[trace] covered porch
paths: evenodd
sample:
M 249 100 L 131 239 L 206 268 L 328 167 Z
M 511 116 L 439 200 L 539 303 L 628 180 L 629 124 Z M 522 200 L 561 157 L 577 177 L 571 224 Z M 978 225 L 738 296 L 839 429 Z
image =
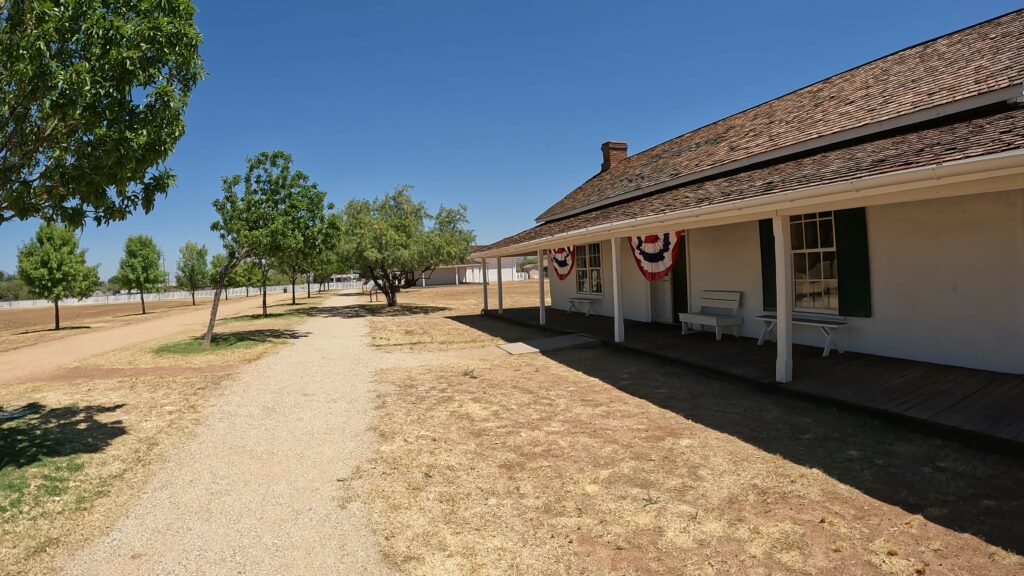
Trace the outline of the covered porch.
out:
M 628 336 L 617 343 L 625 348 L 686 364 L 699 370 L 871 410 L 926 424 L 1010 443 L 1018 448 L 1024 445 L 1024 376 L 850 352 L 822 357 L 820 348 L 793 344 L 792 355 L 797 367 L 790 381 L 782 383 L 776 381 L 777 348 L 771 341 L 759 347 L 754 338 L 726 336 L 717 342 L 713 334 L 705 332 L 682 335 L 678 326 L 624 320 Z M 614 318 L 605 316 L 576 314 L 548 308 L 544 318 L 544 327 L 555 332 L 587 334 L 608 343 L 617 342 Z M 540 326 L 538 307 L 526 308 L 487 309 L 486 314 L 523 324 Z

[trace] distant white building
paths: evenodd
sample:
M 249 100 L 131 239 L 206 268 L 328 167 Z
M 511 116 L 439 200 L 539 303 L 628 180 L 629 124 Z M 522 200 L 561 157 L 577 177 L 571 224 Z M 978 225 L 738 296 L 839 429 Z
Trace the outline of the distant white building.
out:
M 428 273 L 418 281 L 417 285 L 424 286 L 453 285 L 466 284 L 479 284 L 483 282 L 483 273 L 479 261 L 465 264 L 440 265 L 433 271 Z M 501 258 L 501 277 L 503 281 L 516 281 L 528 279 L 528 274 L 520 271 L 524 256 Z M 498 262 L 496 259 L 487 261 L 487 274 L 489 282 L 495 282 L 498 276 Z

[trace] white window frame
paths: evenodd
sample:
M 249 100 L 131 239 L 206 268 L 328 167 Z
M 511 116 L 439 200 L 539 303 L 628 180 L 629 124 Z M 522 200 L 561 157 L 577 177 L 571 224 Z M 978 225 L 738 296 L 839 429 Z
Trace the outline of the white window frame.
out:
M 591 243 L 589 244 L 575 246 L 576 255 L 575 285 L 577 294 L 592 295 L 603 295 L 603 278 L 602 274 L 603 256 L 600 243 Z M 580 272 L 585 272 L 586 279 L 582 291 L 580 285 L 581 281 Z M 597 281 L 597 288 L 595 291 L 595 277 Z
M 792 244 L 790 257 L 793 263 L 793 300 L 794 311 L 814 314 L 837 315 L 839 306 L 839 285 L 837 269 L 837 255 L 834 211 L 824 211 L 790 216 L 789 221 Z M 813 298 L 810 306 L 800 300 L 801 294 L 820 294 L 821 298 Z M 811 229 L 815 235 L 814 242 L 808 242 Z M 801 278 L 797 277 L 799 269 L 805 270 L 805 276 Z M 806 258 L 805 264 L 800 266 L 800 258 Z M 827 233 L 831 228 L 831 239 Z

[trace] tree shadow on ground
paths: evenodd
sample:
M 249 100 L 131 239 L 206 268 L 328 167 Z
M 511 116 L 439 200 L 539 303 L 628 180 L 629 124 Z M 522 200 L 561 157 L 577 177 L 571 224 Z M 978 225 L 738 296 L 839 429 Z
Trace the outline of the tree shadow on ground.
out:
M 388 307 L 382 303 L 372 304 L 353 304 L 342 306 L 313 307 L 294 311 L 295 314 L 314 317 L 349 318 L 382 317 L 399 317 L 425 315 L 451 310 L 447 307 L 430 305 L 400 304 L 393 307 Z
M 230 332 L 213 333 L 212 342 L 219 343 L 239 343 L 244 342 L 263 343 L 280 340 L 296 340 L 310 336 L 308 332 L 291 329 L 280 329 L 269 328 L 265 329 L 258 329 Z
M 955 531 L 973 534 L 989 543 L 1024 555 L 1024 471 L 1024 458 L 986 446 L 940 437 L 904 422 L 823 401 L 777 392 L 771 388 L 703 375 L 672 362 L 633 351 L 606 347 L 587 350 L 566 350 L 545 354 L 555 361 L 698 424 L 739 439 L 767 453 L 776 454 L 805 467 L 817 469 L 879 501 L 893 505 Z M 459 316 L 452 319 L 502 339 L 518 338 L 520 328 L 492 317 Z M 552 334 L 548 331 L 534 329 L 535 338 Z
M 96 453 L 105 449 L 115 439 L 127 433 L 122 420 L 100 421 L 98 416 L 114 413 L 126 404 L 50 407 L 34 404 L 18 408 L 37 408 L 36 412 L 24 417 L 0 423 L 0 470 L 10 467 L 26 467 L 43 459 L 81 454 Z
M 73 325 L 69 326 L 62 326 L 60 330 L 53 328 L 38 329 L 20 332 L 15 333 L 15 335 L 27 335 L 39 333 L 52 332 L 57 332 L 79 330 L 91 329 L 91 326 L 80 326 Z

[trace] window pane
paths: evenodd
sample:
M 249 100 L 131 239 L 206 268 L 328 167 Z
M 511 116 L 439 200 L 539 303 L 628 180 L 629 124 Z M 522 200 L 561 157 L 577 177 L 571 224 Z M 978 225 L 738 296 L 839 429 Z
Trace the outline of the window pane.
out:
M 576 254 L 577 262 L 581 262 L 585 263 L 587 256 L 587 247 L 584 245 L 576 245 Z
M 804 221 L 804 247 L 807 249 L 814 249 L 818 248 L 817 221 Z
M 799 308 L 809 308 L 813 307 L 813 300 L 810 294 L 810 286 L 808 282 L 801 281 L 797 281 L 794 285 L 795 306 Z
M 600 268 L 600 255 L 591 253 L 589 258 L 589 262 L 588 266 L 592 268 Z
M 826 308 L 823 292 L 823 282 L 810 282 L 810 295 L 813 300 L 813 307 L 817 309 L 822 309 Z
M 824 283 L 824 295 L 826 304 L 826 308 L 833 310 L 838 310 L 838 284 L 836 280 L 826 280 Z
M 837 279 L 836 266 L 836 251 L 825 251 L 821 253 L 822 265 L 822 277 L 827 280 L 832 279 Z
M 820 252 L 812 252 L 807 254 L 808 259 L 807 264 L 808 278 L 813 279 L 822 279 L 822 256 Z
M 590 292 L 593 293 L 598 294 L 602 293 L 601 276 L 599 270 L 591 270 L 590 279 L 591 282 L 590 287 Z
M 801 250 L 804 248 L 803 233 L 803 225 L 799 223 L 793 223 L 791 226 L 791 236 L 792 248 L 795 250 Z
M 793 222 L 798 222 L 802 220 L 802 215 L 794 215 L 790 217 L 790 221 Z
M 835 246 L 833 223 L 833 219 L 820 220 L 819 226 L 820 234 L 820 246 L 823 248 L 831 248 Z
M 590 253 L 599 255 L 601 250 L 600 249 L 600 243 L 589 244 L 590 249 Z
M 797 253 L 793 255 L 794 279 L 807 279 L 807 255 L 804 253 Z
M 577 269 L 577 292 L 586 293 L 588 290 L 589 283 L 588 282 L 588 271 L 585 269 Z

